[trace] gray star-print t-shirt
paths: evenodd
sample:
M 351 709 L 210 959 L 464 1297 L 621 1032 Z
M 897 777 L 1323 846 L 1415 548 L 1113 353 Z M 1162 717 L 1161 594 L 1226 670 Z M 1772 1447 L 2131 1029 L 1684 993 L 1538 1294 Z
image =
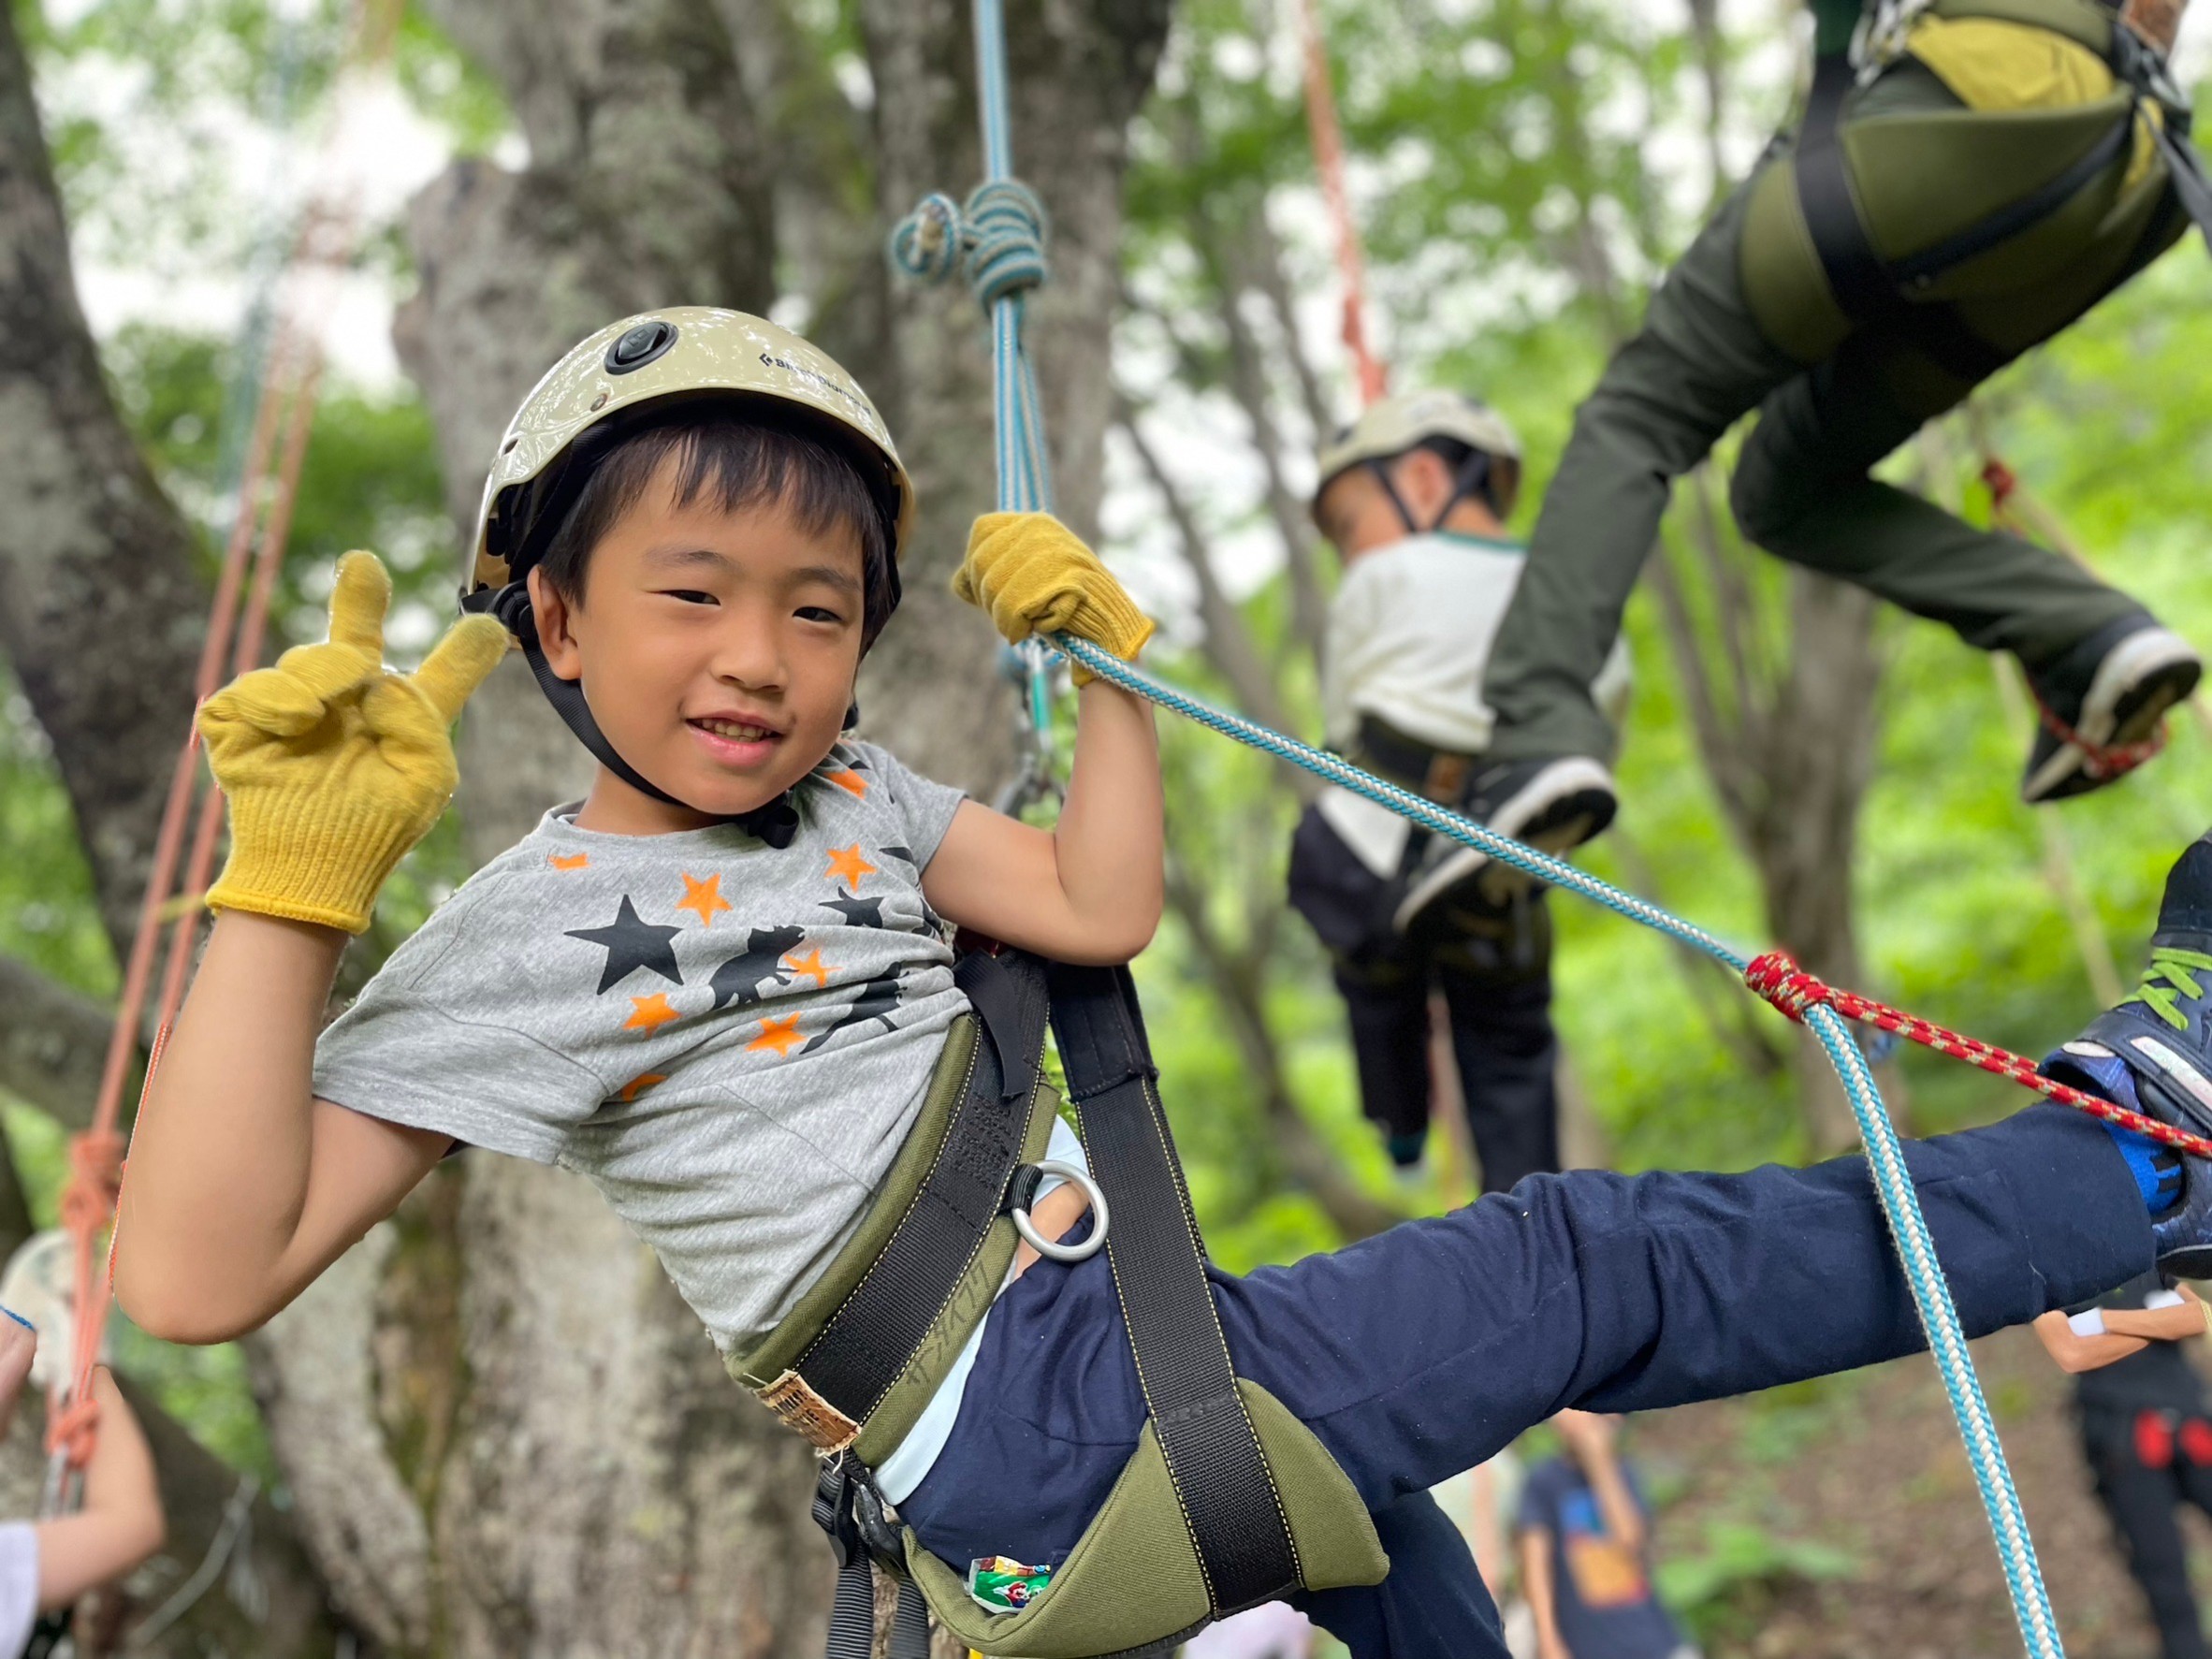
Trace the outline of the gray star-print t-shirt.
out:
M 842 741 L 796 792 L 801 826 L 788 849 L 774 850 L 732 825 L 645 837 L 584 831 L 565 807 L 470 880 L 393 956 L 317 1044 L 315 1095 L 367 1114 L 583 1172 L 648 1244 L 723 1351 L 743 1350 L 777 1324 L 855 1229 L 916 1118 L 948 1027 L 968 1006 L 953 983 L 946 927 L 924 904 L 920 880 L 963 798 L 867 744 Z

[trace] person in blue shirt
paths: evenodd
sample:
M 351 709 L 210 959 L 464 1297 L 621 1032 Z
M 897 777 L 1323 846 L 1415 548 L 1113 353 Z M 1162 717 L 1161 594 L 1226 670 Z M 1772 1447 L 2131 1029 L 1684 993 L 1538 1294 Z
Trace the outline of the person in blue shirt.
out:
M 1562 1454 L 1537 1463 L 1526 1476 L 1518 1524 L 1522 1579 L 1535 1625 L 1537 1659 L 1695 1659 L 1696 1652 L 1656 1596 L 1652 1586 L 1648 1507 L 1631 1468 L 1617 1451 L 1618 1417 L 1567 1408 L 1551 1419 L 1562 1442 Z

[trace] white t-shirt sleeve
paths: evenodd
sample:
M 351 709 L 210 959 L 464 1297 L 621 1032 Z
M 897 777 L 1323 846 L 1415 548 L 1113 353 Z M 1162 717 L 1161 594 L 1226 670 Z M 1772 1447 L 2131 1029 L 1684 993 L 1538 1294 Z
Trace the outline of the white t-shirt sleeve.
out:
M 20 1654 L 27 1645 L 38 1614 L 38 1547 L 36 1530 L 31 1522 L 0 1523 L 0 1654 Z

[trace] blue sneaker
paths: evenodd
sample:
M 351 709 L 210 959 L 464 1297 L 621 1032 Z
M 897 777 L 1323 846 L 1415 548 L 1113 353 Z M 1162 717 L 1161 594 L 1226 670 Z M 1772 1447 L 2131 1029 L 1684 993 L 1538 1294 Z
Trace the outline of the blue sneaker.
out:
M 2047 1076 L 2199 1135 L 2212 1135 L 2212 834 L 2188 847 L 2169 873 L 2147 968 L 2139 987 L 2045 1059 L 2041 1069 Z M 2151 1205 L 2159 1264 L 2168 1273 L 2195 1278 L 2212 1275 L 2212 1161 L 2152 1146 L 2149 1156 L 2155 1169 L 2145 1193 Z M 2161 1203 L 2158 1196 L 2176 1186 L 2179 1199 Z

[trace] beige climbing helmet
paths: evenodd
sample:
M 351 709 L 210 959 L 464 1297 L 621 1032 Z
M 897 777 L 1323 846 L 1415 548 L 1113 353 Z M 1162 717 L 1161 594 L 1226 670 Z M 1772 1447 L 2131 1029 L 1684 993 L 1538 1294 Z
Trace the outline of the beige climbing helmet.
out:
M 463 588 L 464 599 L 518 582 L 537 560 L 591 467 L 591 449 L 608 447 L 651 407 L 677 400 L 764 400 L 862 462 L 884 506 L 895 564 L 912 527 L 915 493 L 881 416 L 858 383 L 828 355 L 791 330 L 757 315 L 714 307 L 664 308 L 615 322 L 588 336 L 552 367 L 523 401 L 505 431 L 488 477 Z
M 790 330 L 757 315 L 710 307 L 675 307 L 633 316 L 603 327 L 572 348 L 535 386 L 507 427 L 488 475 L 460 591 L 463 609 L 491 614 L 510 631 L 554 710 L 596 759 L 633 787 L 658 800 L 684 806 L 619 755 L 596 722 L 579 683 L 555 675 L 539 640 L 527 581 L 601 461 L 628 437 L 680 402 L 758 403 L 764 413 L 834 447 L 858 467 L 883 516 L 890 555 L 881 575 L 882 618 L 899 604 L 898 561 L 914 519 L 914 491 L 879 412 L 855 381 L 832 357 Z M 787 795 L 732 821 L 774 846 L 788 846 L 797 820 Z
M 1514 429 L 1500 413 L 1477 399 L 1451 390 L 1431 388 L 1393 395 L 1377 400 L 1338 431 L 1320 450 L 1314 505 L 1335 479 L 1357 465 L 1374 466 L 1386 488 L 1396 498 L 1382 464 L 1435 439 L 1459 443 L 1487 459 L 1482 477 L 1467 483 L 1453 500 L 1494 484 L 1493 503 L 1503 515 L 1518 488 L 1522 449 Z

